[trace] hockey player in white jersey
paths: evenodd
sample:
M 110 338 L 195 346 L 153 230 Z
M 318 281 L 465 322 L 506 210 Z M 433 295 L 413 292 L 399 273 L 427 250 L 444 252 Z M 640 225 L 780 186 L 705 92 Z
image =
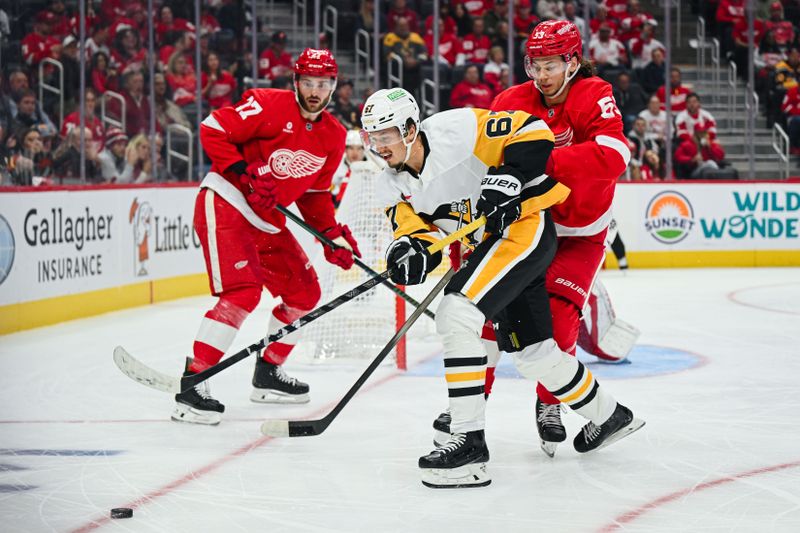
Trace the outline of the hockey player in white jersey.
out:
M 575 450 L 586 453 L 611 443 L 643 426 L 630 410 L 617 402 L 578 360 L 561 351 L 553 340 L 548 296 L 544 286 L 545 271 L 556 250 L 555 228 L 547 209 L 568 197 L 569 189 L 543 173 L 555 139 L 545 122 L 525 112 L 496 112 L 466 108 L 440 112 L 420 124 L 418 104 L 408 92 L 400 88 L 377 91 L 366 101 L 362 117 L 366 145 L 390 166 L 377 179 L 396 237 L 387 250 L 387 266 L 393 270 L 392 281 L 407 285 L 420 284 L 441 260 L 441 253 L 430 255 L 425 248 L 442 232 L 449 233 L 484 213 L 488 219 L 484 229 L 471 234 L 464 243 L 475 249 L 467 262 L 450 281 L 436 313 L 436 327 L 444 346 L 444 363 L 452 422 L 450 440 L 418 460 L 424 485 L 435 488 L 483 486 L 492 482 L 486 468 L 489 458 L 484 432 L 486 352 L 479 336 L 486 319 L 495 321 L 499 348 L 511 354 L 521 375 L 541 382 L 564 403 L 589 420 L 574 442 Z

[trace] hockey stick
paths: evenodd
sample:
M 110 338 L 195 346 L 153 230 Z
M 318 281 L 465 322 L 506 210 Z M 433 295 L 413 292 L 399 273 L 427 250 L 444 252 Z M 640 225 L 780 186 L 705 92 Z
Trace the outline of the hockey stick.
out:
M 316 420 L 309 420 L 295 421 L 276 419 L 270 419 L 263 422 L 261 426 L 261 432 L 265 435 L 275 437 L 294 437 L 315 436 L 323 433 L 358 391 L 400 340 L 433 300 L 446 285 L 455 273 L 451 268 L 441 279 L 402 326 L 370 364 L 335 407 L 323 418 Z
M 131 379 L 151 388 L 164 392 L 176 394 L 189 389 L 254 353 L 260 352 L 267 344 L 278 340 L 374 287 L 383 279 L 387 279 L 392 271 L 388 270 L 375 276 L 331 301 L 315 309 L 273 333 L 203 371 L 187 377 L 173 377 L 155 370 L 141 362 L 119 345 L 115 348 L 113 359 L 120 370 Z M 482 216 L 469 224 L 427 247 L 428 253 L 434 253 L 476 230 L 486 222 L 486 218 Z
M 325 245 L 335 249 L 344 248 L 325 236 L 320 232 L 309 225 L 301 218 L 281 205 L 277 205 L 276 209 L 316 238 Z M 382 279 L 381 283 L 387 287 L 403 299 L 418 308 L 420 303 L 405 292 L 386 279 Z M 366 273 L 372 276 L 380 275 L 368 265 L 354 255 L 353 256 L 356 265 L 363 269 Z M 426 309 L 425 314 L 432 319 L 435 319 L 435 314 Z

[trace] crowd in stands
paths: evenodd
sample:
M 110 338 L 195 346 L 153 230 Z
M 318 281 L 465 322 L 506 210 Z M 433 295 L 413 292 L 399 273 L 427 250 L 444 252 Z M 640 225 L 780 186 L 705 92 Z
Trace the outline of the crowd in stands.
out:
M 665 49 L 657 19 L 641 7 L 639 0 L 590 1 L 590 18 L 585 20 L 582 0 L 516 0 L 510 26 L 507 0 L 453 0 L 440 2 L 439 47 L 434 51 L 432 2 L 421 0 L 386 0 L 377 24 L 384 65 L 393 60 L 405 88 L 420 97 L 422 80 L 433 78 L 434 67 L 439 69 L 441 107 L 488 107 L 494 97 L 509 86 L 526 80 L 523 63 L 524 42 L 541 19 L 569 19 L 590 36 L 587 52 L 598 74 L 614 85 L 614 93 L 633 152 L 628 179 L 664 179 L 666 116 L 663 109 L 668 96 L 673 114 L 674 177 L 708 177 L 725 167 L 723 147 L 718 142 L 714 117 L 700 105 L 704 96 L 683 85 L 679 68 L 671 70 L 671 95 L 665 95 Z M 187 179 L 185 167 L 175 164 L 170 175 L 165 168 L 164 134 L 172 124 L 195 130 L 198 117 L 237 101 L 243 90 L 253 85 L 292 89 L 293 54 L 286 48 L 290 40 L 283 29 L 260 27 L 258 58 L 252 58 L 242 3 L 225 0 L 203 2 L 200 28 L 194 28 L 193 3 L 180 0 L 157 0 L 152 20 L 155 43 L 155 74 L 152 79 L 156 137 L 149 138 L 151 103 L 148 63 L 148 14 L 140 1 L 104 0 L 90 4 L 86 15 L 85 180 L 91 183 L 121 183 Z M 79 53 L 77 13 L 61 0 L 36 0 L 13 14 L 14 24 L 3 25 L 13 10 L 7 0 L 0 0 L 0 38 L 3 48 L 0 88 L 0 184 L 32 184 L 43 179 L 53 182 L 80 180 Z M 786 123 L 796 151 L 800 152 L 800 52 L 795 25 L 800 8 L 795 0 L 770 3 L 768 19 L 756 21 L 758 86 L 770 120 Z M 694 12 L 705 14 L 709 32 L 723 43 L 723 52 L 746 73 L 747 43 L 743 0 L 694 1 Z M 361 104 L 373 88 L 356 95 L 347 70 L 343 71 L 329 109 L 347 128 L 358 127 Z M 374 0 L 340 0 L 336 3 L 353 24 L 340 25 L 339 42 L 351 49 L 357 29 L 374 34 Z M 40 102 L 37 89 L 41 83 L 57 83 L 59 72 L 48 59 L 63 64 L 63 104 L 49 91 Z M 113 120 L 100 120 L 100 101 L 105 99 L 105 116 Z M 250 80 L 255 59 L 259 80 Z M 507 59 L 514 53 L 513 73 Z M 385 85 L 388 68 L 381 67 Z M 152 168 L 151 153 L 155 153 L 156 168 Z M 197 64 L 196 44 L 202 53 Z M 331 36 L 321 35 L 323 46 Z

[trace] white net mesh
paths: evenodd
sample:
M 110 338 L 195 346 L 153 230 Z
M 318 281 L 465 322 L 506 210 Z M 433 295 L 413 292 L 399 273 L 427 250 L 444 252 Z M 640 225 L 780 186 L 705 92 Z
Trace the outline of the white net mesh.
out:
M 386 288 L 378 286 L 336 309 L 305 328 L 303 339 L 296 348 L 302 356 L 318 359 L 343 358 L 372 358 L 383 348 L 396 331 L 396 296 Z M 378 273 L 386 270 L 384 253 L 392 239 L 392 231 L 387 218 L 375 197 L 375 178 L 379 171 L 369 162 L 353 163 L 348 185 L 336 215 L 337 221 L 348 226 L 357 240 L 362 256 L 361 260 Z M 313 264 L 319 276 L 322 290 L 322 302 L 327 302 L 368 279 L 369 275 L 356 265 L 347 271 L 327 263 L 322 253 L 317 253 Z

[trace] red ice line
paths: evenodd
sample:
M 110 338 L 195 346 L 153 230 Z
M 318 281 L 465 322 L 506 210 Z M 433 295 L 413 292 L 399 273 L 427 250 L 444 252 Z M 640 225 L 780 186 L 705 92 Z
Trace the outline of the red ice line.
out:
M 747 471 L 722 477 L 665 495 L 655 499 L 633 510 L 617 516 L 613 521 L 600 528 L 598 532 L 605 533 L 623 529 L 625 525 L 630 523 L 647 513 L 657 508 L 675 501 L 685 496 L 691 495 L 701 491 L 736 481 L 741 479 L 792 468 L 800 467 L 800 461 L 796 461 Z
M 155 499 L 168 494 L 176 489 L 213 471 L 232 460 L 273 440 L 275 437 L 263 436 L 255 440 L 205 466 L 163 486 L 133 501 L 121 506 L 133 509 L 137 509 Z M 108 523 L 112 520 L 108 514 L 96 519 L 74 530 L 73 533 L 85 533 L 96 529 Z M 396 372 L 379 380 L 365 388 L 363 392 L 369 391 L 404 374 Z M 334 400 L 306 416 L 313 417 L 328 412 L 338 400 Z

